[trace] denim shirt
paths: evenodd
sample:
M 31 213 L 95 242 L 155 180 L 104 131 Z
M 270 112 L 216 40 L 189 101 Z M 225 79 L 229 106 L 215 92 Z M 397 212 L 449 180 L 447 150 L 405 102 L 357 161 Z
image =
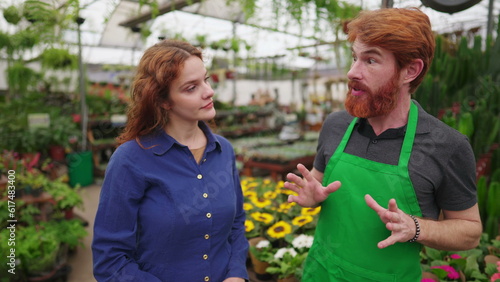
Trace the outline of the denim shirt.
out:
M 98 281 L 190 281 L 222 281 L 228 277 L 238 277 L 249 279 L 245 264 L 248 251 L 248 242 L 245 237 L 243 199 L 238 172 L 236 168 L 234 151 L 230 143 L 223 137 L 213 134 L 203 121 L 198 124 L 204 132 L 208 141 L 201 162 L 197 163 L 188 147 L 181 144 L 161 130 L 140 139 L 141 147 L 135 140 L 124 143 L 114 152 L 107 167 L 94 227 L 94 236 L 92 245 L 94 266 L 94 275 Z

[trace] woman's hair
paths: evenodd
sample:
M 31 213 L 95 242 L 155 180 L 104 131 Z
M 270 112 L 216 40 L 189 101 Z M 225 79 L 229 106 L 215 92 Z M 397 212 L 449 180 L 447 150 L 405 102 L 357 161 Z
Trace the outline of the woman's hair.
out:
M 422 59 L 424 66 L 422 71 L 418 77 L 410 83 L 410 93 L 413 93 L 420 84 L 428 70 L 434 56 L 435 42 L 434 34 L 428 16 L 417 8 L 400 9 L 396 8 L 390 8 L 371 11 L 363 11 L 353 20 L 347 25 L 348 33 L 348 40 L 352 43 L 357 39 L 368 45 L 375 46 L 391 51 L 395 55 L 398 71 L 408 65 L 415 59 Z
M 196 56 L 203 60 L 202 55 L 200 50 L 188 43 L 182 41 L 172 40 L 163 40 L 152 46 L 147 49 L 140 60 L 132 86 L 131 102 L 128 107 L 127 116 L 127 123 L 122 133 L 117 139 L 119 145 L 127 141 L 136 139 L 152 132 L 158 128 L 164 128 L 167 123 L 167 111 L 163 106 L 168 99 L 171 84 L 178 76 L 183 67 L 186 60 L 192 56 Z

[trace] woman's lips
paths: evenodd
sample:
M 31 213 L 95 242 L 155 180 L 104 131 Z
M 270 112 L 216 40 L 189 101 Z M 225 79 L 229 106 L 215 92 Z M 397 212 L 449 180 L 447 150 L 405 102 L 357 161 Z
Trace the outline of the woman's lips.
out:
M 213 102 L 210 102 L 210 103 L 202 107 L 202 109 L 209 109 L 213 107 Z

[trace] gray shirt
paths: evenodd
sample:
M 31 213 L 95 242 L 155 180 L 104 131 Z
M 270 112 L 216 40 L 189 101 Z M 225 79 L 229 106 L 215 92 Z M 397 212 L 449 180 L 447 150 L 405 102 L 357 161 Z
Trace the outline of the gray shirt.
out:
M 428 218 L 437 219 L 441 210 L 460 211 L 472 207 L 477 201 L 476 190 L 475 157 L 467 137 L 426 112 L 422 108 L 415 100 L 418 107 L 418 123 L 412 152 L 409 163 L 409 173 L 423 216 Z M 406 127 L 388 129 L 378 136 L 376 136 L 370 124 L 364 119 L 358 119 L 345 150 L 346 153 L 381 163 L 397 165 Z M 338 111 L 330 114 L 324 122 L 320 133 L 314 166 L 319 172 L 324 172 L 327 164 L 344 135 L 345 131 L 353 118 L 345 111 Z M 387 203 L 378 203 L 383 206 L 387 208 Z

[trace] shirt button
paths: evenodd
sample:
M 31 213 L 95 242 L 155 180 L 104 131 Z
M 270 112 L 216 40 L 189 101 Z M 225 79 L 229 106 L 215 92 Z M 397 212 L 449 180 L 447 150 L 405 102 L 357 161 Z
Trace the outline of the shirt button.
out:
M 203 257 L 204 260 L 207 260 L 208 259 L 208 255 L 206 254 L 204 254 Z
M 210 238 L 209 234 L 205 234 L 204 237 L 205 239 L 209 239 Z
M 203 162 L 206 162 L 206 159 L 203 159 Z
M 197 177 L 198 179 L 202 179 L 203 176 L 200 174 L 198 174 Z
M 375 139 L 373 140 L 372 141 L 373 144 L 377 144 L 378 141 Z
M 207 213 L 206 216 L 207 218 L 211 218 L 212 214 L 211 216 L 211 213 Z
M 209 281 L 210 280 L 209 276 L 205 276 L 204 281 Z
M 203 196 L 204 198 L 208 198 L 208 194 L 207 193 L 203 193 Z

